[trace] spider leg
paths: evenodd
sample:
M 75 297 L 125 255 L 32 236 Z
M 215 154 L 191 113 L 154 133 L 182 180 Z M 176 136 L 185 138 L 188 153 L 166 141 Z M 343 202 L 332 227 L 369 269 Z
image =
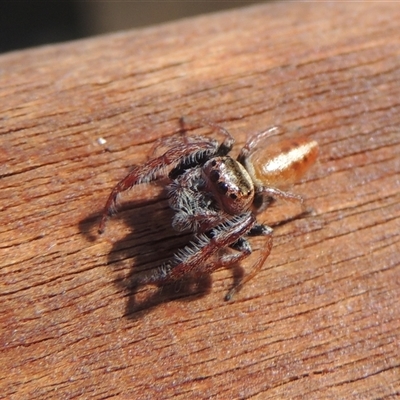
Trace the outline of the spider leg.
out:
M 265 236 L 267 239 L 267 243 L 263 249 L 262 254 L 257 260 L 251 271 L 246 275 L 243 278 L 240 282 L 229 291 L 225 297 L 226 302 L 227 301 L 231 300 L 235 293 L 242 288 L 244 284 L 251 280 L 259 271 L 265 262 L 269 255 L 271 251 L 272 247 L 272 235 L 273 229 L 265 225 L 259 224 L 255 224 L 248 233 L 248 235 L 255 236 Z
M 189 231 L 201 233 L 205 232 L 210 230 L 216 226 L 228 220 L 228 215 L 222 214 L 216 211 L 204 209 L 205 210 L 198 210 L 194 213 L 191 209 L 182 209 L 176 213 L 173 218 L 172 223 L 173 228 L 178 231 Z
M 144 165 L 136 167 L 123 179 L 116 185 L 109 196 L 104 208 L 98 230 L 101 234 L 104 230 L 107 219 L 115 213 L 118 195 L 138 184 L 150 182 L 162 176 L 165 168 L 174 165 L 185 163 L 191 163 L 195 164 L 198 160 L 211 157 L 218 151 L 219 147 L 217 141 L 204 138 L 204 141 L 197 141 L 187 144 L 181 144 L 169 150 L 162 155 L 145 163 Z
M 220 146 L 218 154 L 222 156 L 228 154 L 234 144 L 235 140 L 228 130 L 216 123 L 206 118 L 203 117 L 198 120 L 201 124 L 206 125 L 223 135 L 225 138 L 223 142 Z M 193 120 L 188 117 L 181 117 L 180 122 L 183 130 L 187 122 L 191 122 Z
M 215 202 L 212 197 L 198 189 L 203 186 L 204 182 L 201 176 L 201 168 L 193 168 L 185 172 L 181 175 L 168 186 L 169 205 L 175 212 L 172 222 L 172 227 L 178 231 L 191 231 L 195 233 L 203 233 L 232 218 L 232 217 L 216 207 Z
M 214 270 L 245 258 L 251 251 L 250 247 L 244 247 L 240 253 L 225 255 L 217 262 L 208 262 L 211 257 L 217 253 L 220 249 L 228 247 L 252 229 L 256 222 L 254 215 L 249 212 L 234 217 L 230 220 L 219 225 L 212 230 L 212 235 L 200 234 L 196 235 L 195 240 L 177 252 L 171 262 L 163 265 L 148 274 L 143 275 L 137 279 L 137 283 L 142 284 L 161 284 L 179 280 L 187 274 L 195 272 L 210 273 Z
M 232 243 L 229 247 L 238 251 L 243 252 L 248 252 L 249 254 L 251 253 L 251 249 L 250 245 L 247 240 L 243 237 L 240 237 L 236 242 Z M 249 232 L 246 234 L 249 235 Z M 249 249 L 250 251 L 250 252 L 248 251 Z
M 228 221 L 232 217 L 221 210 L 215 208 L 212 199 L 208 199 L 205 194 L 195 191 L 190 188 L 186 188 L 181 185 L 176 185 L 176 188 L 170 185 L 171 190 L 169 194 L 171 196 L 169 200 L 171 208 L 175 211 L 172 221 L 172 227 L 178 231 L 191 231 L 195 233 L 202 233 L 208 231 L 224 222 Z
M 255 205 L 254 208 L 258 214 L 263 211 L 272 203 L 268 198 L 275 200 L 277 198 L 296 203 L 296 202 L 300 204 L 302 212 L 306 212 L 307 209 L 303 196 L 290 192 L 271 187 L 264 186 L 257 188 L 256 196 L 259 196 L 258 203 L 260 204 Z M 266 199 L 266 201 L 263 200 Z
M 260 142 L 264 140 L 266 137 L 275 135 L 281 132 L 282 128 L 278 126 L 273 126 L 264 131 L 258 133 L 251 137 L 251 139 L 247 141 L 245 145 L 241 150 L 237 159 L 241 164 L 243 164 L 245 159 L 247 159 L 253 149 L 258 146 Z
M 193 136 L 175 134 L 171 136 L 159 138 L 154 141 L 152 148 L 149 153 L 149 159 L 157 157 L 162 154 L 164 154 L 166 150 L 181 145 L 187 146 L 189 144 L 199 143 L 203 144 L 205 140 L 206 141 L 214 140 L 215 139 L 210 139 L 204 136 L 199 135 Z
M 220 145 L 215 147 L 214 153 L 210 155 L 206 153 L 203 154 L 202 157 L 194 158 L 185 158 L 178 163 L 169 173 L 169 177 L 171 180 L 175 179 L 189 169 L 198 165 L 204 163 L 213 156 L 224 156 L 228 154 L 231 150 L 235 141 L 231 134 L 227 130 L 212 122 L 205 119 L 200 119 L 204 124 L 208 125 L 214 129 L 219 130 L 225 137 L 224 141 Z M 209 141 L 209 139 L 204 138 L 200 137 L 190 137 L 186 138 L 184 146 L 190 146 L 199 141 L 199 139 L 204 139 L 204 141 Z M 182 126 L 185 122 L 184 116 L 181 119 Z M 216 143 L 215 141 L 212 142 Z
M 278 198 L 290 201 L 303 203 L 303 197 L 299 195 L 289 192 L 280 190 L 280 189 L 269 187 L 262 187 L 257 190 L 257 193 L 261 193 L 271 197 L 274 198 Z

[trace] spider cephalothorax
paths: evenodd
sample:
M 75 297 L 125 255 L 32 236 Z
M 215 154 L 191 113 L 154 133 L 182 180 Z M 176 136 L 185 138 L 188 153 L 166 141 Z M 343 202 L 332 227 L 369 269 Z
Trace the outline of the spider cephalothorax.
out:
M 189 137 L 177 142 L 162 155 L 151 160 L 145 164 L 134 168 L 112 191 L 106 203 L 99 228 L 100 233 L 104 231 L 106 220 L 115 212 L 118 195 L 138 184 L 146 183 L 167 175 L 170 181 L 167 187 L 170 208 L 175 211 L 171 225 L 178 231 L 189 231 L 193 233 L 193 240 L 175 253 L 171 260 L 156 269 L 137 278 L 137 283 L 144 284 L 150 283 L 161 284 L 178 280 L 187 274 L 202 273 L 210 273 L 216 269 L 236 263 L 248 256 L 252 251 L 247 238 L 251 236 L 265 236 L 266 244 L 252 271 L 243 278 L 241 282 L 228 292 L 226 299 L 229 300 L 240 287 L 257 273 L 270 253 L 272 245 L 272 229 L 262 224 L 257 223 L 255 213 L 262 208 L 263 198 L 277 197 L 303 202 L 300 196 L 282 190 L 297 181 L 315 161 L 318 153 L 317 142 L 304 139 L 280 142 L 269 146 L 264 146 L 265 138 L 271 134 L 271 129 L 258 134 L 245 145 L 236 160 L 228 155 L 234 145 L 234 139 L 224 128 L 208 121 L 203 122 L 222 133 L 225 138 L 220 145 L 216 140 L 200 136 Z M 221 254 L 220 249 L 228 250 Z

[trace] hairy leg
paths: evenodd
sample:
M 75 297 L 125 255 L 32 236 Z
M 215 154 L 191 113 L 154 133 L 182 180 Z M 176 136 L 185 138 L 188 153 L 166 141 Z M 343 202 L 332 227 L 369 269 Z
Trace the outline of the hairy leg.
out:
M 253 136 L 248 140 L 243 148 L 242 148 L 240 153 L 238 157 L 238 161 L 242 164 L 244 165 L 244 160 L 250 155 L 251 151 L 259 145 L 261 141 L 265 140 L 267 137 L 275 135 L 281 132 L 282 128 L 277 126 L 273 126 L 264 131 L 258 133 Z
M 170 262 L 161 266 L 155 270 L 138 277 L 137 284 L 162 284 L 178 280 L 190 273 L 210 273 L 216 269 L 229 265 L 248 256 L 251 250 L 249 247 L 243 248 L 240 253 L 223 255 L 221 259 L 215 262 L 211 262 L 210 258 L 215 255 L 220 250 L 228 247 L 252 229 L 256 222 L 254 215 L 250 213 L 246 213 L 235 217 L 228 221 L 218 226 L 212 230 L 212 235 L 200 234 L 196 236 L 195 240 L 176 253 Z
M 229 291 L 225 297 L 225 300 L 228 301 L 232 299 L 236 292 L 242 288 L 244 284 L 251 280 L 259 271 L 264 264 L 270 253 L 272 248 L 272 229 L 266 225 L 257 224 L 251 229 L 249 233 L 253 236 L 257 236 L 261 235 L 266 237 L 267 241 L 265 247 L 263 248 L 261 256 L 258 259 L 250 272 L 246 275 L 243 278 L 240 282 Z
M 104 208 L 99 226 L 99 234 L 104 231 L 106 220 L 116 212 L 116 206 L 118 195 L 138 184 L 149 182 L 158 178 L 163 175 L 163 170 L 171 165 L 175 165 L 183 160 L 195 160 L 204 156 L 211 157 L 215 154 L 218 149 L 218 142 L 204 139 L 204 141 L 186 144 L 182 144 L 171 149 L 161 156 L 151 160 L 141 166 L 136 167 L 123 179 L 116 185 L 109 196 Z

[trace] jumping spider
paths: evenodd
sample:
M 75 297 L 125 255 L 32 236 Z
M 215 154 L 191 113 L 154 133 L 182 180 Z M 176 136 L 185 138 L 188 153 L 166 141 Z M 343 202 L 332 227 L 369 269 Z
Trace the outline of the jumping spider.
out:
M 170 207 L 175 213 L 172 220 L 172 227 L 179 231 L 189 231 L 193 233 L 193 240 L 176 252 L 170 260 L 157 268 L 137 278 L 137 284 L 162 284 L 179 280 L 187 274 L 210 273 L 219 268 L 232 265 L 247 257 L 252 251 L 247 238 L 253 236 L 265 236 L 266 244 L 250 273 L 228 292 L 225 299 L 230 300 L 236 291 L 254 276 L 255 276 L 269 255 L 272 247 L 272 228 L 257 222 L 255 214 L 267 204 L 266 199 L 281 198 L 302 203 L 302 196 L 281 190 L 296 182 L 316 160 L 318 152 L 317 142 L 300 138 L 292 141 L 285 141 L 266 146 L 262 143 L 271 133 L 274 128 L 258 134 L 246 143 L 236 161 L 228 155 L 234 145 L 234 139 L 226 129 L 205 119 L 203 122 L 223 135 L 224 139 L 220 145 L 217 140 L 201 136 L 185 137 L 175 141 L 173 146 L 163 154 L 134 169 L 114 187 L 106 203 L 99 227 L 99 233 L 104 232 L 106 220 L 115 213 L 118 195 L 136 185 L 149 182 L 167 176 L 171 183 L 167 186 Z

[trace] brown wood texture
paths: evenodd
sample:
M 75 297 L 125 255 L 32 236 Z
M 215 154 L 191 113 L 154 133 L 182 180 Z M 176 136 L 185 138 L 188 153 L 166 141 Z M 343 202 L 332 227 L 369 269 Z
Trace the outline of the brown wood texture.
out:
M 399 251 L 400 201 L 400 8 L 396 3 L 339 3 L 331 4 L 275 3 L 210 15 L 156 27 L 0 55 L 0 156 L 1 160 L 0 277 L 0 397 L 12 399 L 73 399 L 78 398 L 175 399 L 386 399 L 400 397 L 400 258 Z M 123 196 L 122 212 L 110 221 L 102 237 L 96 233 L 99 214 L 112 187 L 135 165 L 147 161 L 157 140 L 179 133 L 178 119 L 183 115 L 206 117 L 225 126 L 236 138 L 235 155 L 250 135 L 276 124 L 284 128 L 284 137 L 306 136 L 320 142 L 319 162 L 293 191 L 303 195 L 313 212 L 295 219 L 299 207 L 279 201 L 259 216 L 259 220 L 275 226 L 273 251 L 257 278 L 248 283 L 230 303 L 222 299 L 239 275 L 251 268 L 251 259 L 242 262 L 241 266 L 161 289 L 149 285 L 134 291 L 129 288 L 130 277 L 139 271 L 156 267 L 189 238 L 172 230 L 166 198 L 159 184 L 138 187 Z M 217 134 L 193 126 L 189 134 Z M 261 248 L 262 240 L 252 240 L 253 248 Z

